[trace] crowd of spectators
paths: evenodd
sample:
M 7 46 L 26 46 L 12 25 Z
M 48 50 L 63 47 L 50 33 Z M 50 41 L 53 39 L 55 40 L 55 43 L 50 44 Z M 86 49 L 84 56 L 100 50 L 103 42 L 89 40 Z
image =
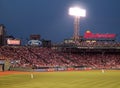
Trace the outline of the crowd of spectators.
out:
M 104 54 L 86 53 L 77 54 L 67 53 L 59 52 L 50 48 L 38 47 L 22 46 L 1 46 L 0 49 L 0 59 L 5 60 L 10 60 L 12 66 L 25 67 L 47 67 L 64 66 L 89 66 L 93 68 L 120 68 L 120 55 L 118 54 L 113 53 L 111 54 L 108 53 Z
M 74 65 L 79 66 L 89 66 L 93 68 L 120 68 L 120 55 L 118 54 L 102 54 L 88 53 L 83 53 L 85 54 L 81 53 L 83 54 L 70 54 L 66 56 L 70 59 L 70 60 L 74 62 Z

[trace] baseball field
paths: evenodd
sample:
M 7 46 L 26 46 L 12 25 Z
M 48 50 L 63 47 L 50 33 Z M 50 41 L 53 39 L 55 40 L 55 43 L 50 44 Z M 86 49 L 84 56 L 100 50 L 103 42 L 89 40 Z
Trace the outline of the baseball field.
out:
M 61 72 L 18 72 L 14 71 L 4 72 L 0 72 L 0 88 L 120 88 L 120 70 L 106 70 L 103 72 L 100 70 L 94 71 L 79 71 Z

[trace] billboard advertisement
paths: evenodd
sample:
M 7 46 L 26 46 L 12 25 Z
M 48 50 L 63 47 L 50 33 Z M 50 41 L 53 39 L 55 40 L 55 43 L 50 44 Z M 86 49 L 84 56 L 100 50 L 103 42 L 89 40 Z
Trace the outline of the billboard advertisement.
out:
M 7 39 L 7 44 L 10 45 L 20 45 L 21 42 L 20 39 Z
M 89 39 L 112 39 L 116 38 L 116 34 L 112 34 L 108 33 L 104 34 L 98 33 L 95 34 L 90 31 L 86 31 L 84 35 L 84 38 Z
M 38 40 L 29 40 L 28 42 L 28 46 L 29 45 L 41 46 L 42 44 L 42 42 Z

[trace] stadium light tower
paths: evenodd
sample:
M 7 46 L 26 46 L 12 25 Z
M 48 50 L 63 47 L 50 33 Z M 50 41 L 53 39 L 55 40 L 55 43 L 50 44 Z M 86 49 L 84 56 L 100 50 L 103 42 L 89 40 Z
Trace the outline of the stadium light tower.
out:
M 76 42 L 79 38 L 79 25 L 80 17 L 85 17 L 86 15 L 86 10 L 82 9 L 78 7 L 72 7 L 70 8 L 69 9 L 69 15 L 74 16 L 74 31 L 73 38 Z

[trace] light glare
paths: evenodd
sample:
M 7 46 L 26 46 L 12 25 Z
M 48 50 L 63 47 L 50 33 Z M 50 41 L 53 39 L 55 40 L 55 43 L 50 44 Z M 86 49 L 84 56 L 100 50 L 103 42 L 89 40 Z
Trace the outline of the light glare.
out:
M 78 16 L 80 16 L 85 17 L 86 15 L 86 10 L 76 7 L 72 7 L 74 8 L 70 8 L 69 11 L 69 15 Z

